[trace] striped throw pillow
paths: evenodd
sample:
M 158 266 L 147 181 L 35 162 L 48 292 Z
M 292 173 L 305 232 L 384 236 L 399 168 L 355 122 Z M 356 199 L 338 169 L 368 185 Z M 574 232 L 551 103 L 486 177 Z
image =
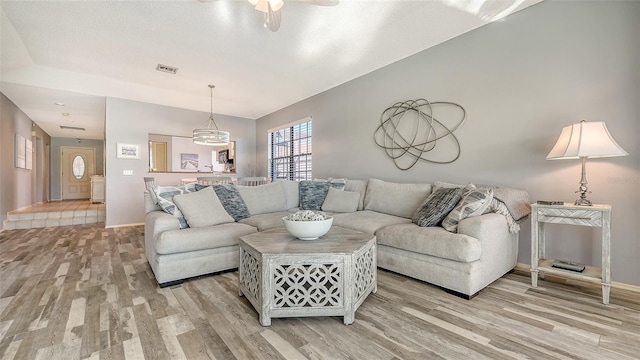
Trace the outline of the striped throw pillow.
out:
M 489 188 L 490 189 L 478 189 L 467 191 L 459 202 L 451 212 L 445 218 L 442 223 L 442 227 L 451 232 L 456 232 L 457 230 L 458 223 L 462 220 L 469 217 L 481 215 L 487 208 L 490 205 L 493 198 L 493 189 Z
M 449 212 L 455 207 L 462 197 L 463 189 L 459 188 L 442 188 L 429 195 L 427 198 L 414 214 L 411 220 L 417 225 L 423 227 L 428 227 L 440 225 Z

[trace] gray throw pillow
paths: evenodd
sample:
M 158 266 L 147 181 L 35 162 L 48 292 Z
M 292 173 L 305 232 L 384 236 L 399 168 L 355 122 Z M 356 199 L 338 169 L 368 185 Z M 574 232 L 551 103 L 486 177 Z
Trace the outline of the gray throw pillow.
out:
M 451 232 L 456 232 L 459 222 L 466 218 L 483 214 L 490 205 L 494 195 L 493 193 L 493 189 L 489 188 L 490 189 L 476 189 L 465 192 L 462 198 L 452 211 L 448 214 L 442 222 L 442 227 Z
M 189 226 L 193 228 L 211 226 L 220 224 L 233 222 L 234 220 L 226 211 L 212 188 L 205 188 L 196 192 L 178 195 L 174 196 L 174 202 L 183 214 Z
M 417 210 L 413 216 L 412 221 L 419 226 L 424 227 L 437 226 L 441 224 L 443 220 L 453 208 L 457 205 L 461 198 L 464 190 L 460 188 L 442 188 L 429 195 L 427 198 Z
M 323 203 L 324 202 L 330 187 L 338 189 L 344 189 L 344 183 L 334 183 L 326 181 L 301 181 L 299 186 L 300 188 L 300 210 L 309 210 L 320 211 Z
M 250 217 L 249 211 L 236 186 L 231 184 L 201 185 L 197 184 L 195 189 L 199 191 L 207 187 L 212 187 L 227 213 L 233 217 L 234 221 L 238 221 Z
M 342 213 L 353 212 L 357 211 L 360 198 L 360 193 L 356 192 L 346 191 L 341 191 L 337 189 L 330 187 L 325 199 L 322 205 L 322 211 L 338 213 Z

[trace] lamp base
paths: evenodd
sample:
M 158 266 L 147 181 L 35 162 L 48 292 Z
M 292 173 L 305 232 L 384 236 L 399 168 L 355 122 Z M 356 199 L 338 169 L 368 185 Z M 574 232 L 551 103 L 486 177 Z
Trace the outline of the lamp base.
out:
M 578 206 L 592 206 L 592 202 L 586 199 L 586 195 L 591 192 L 588 191 L 586 175 L 586 156 L 581 157 L 582 167 L 582 172 L 579 190 L 575 192 L 580 194 L 580 198 L 576 200 L 574 204 Z
M 591 201 L 583 198 L 582 198 L 575 200 L 574 204 L 578 206 L 591 206 L 593 205 Z

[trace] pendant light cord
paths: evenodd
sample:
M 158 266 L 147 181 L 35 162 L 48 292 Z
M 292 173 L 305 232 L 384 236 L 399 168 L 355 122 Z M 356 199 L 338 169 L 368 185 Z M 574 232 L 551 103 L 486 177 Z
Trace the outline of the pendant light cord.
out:
M 210 88 L 210 119 L 209 117 L 210 123 L 212 122 L 216 130 L 219 130 L 219 128 L 216 122 L 215 121 L 213 114 L 213 90 L 215 87 L 215 85 L 208 85 Z

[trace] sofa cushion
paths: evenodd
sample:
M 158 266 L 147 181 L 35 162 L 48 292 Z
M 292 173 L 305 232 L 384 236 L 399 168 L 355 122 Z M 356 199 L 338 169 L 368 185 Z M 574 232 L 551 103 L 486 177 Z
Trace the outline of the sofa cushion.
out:
M 283 211 L 287 209 L 285 190 L 283 182 L 275 182 L 270 184 L 255 186 L 236 186 L 249 211 L 252 216 L 255 215 L 274 212 Z
M 237 245 L 239 237 L 257 232 L 257 228 L 247 225 L 233 222 L 231 223 L 221 224 L 214 227 L 189 228 L 182 230 L 177 230 L 165 231 L 158 235 L 155 245 L 156 254 L 171 254 L 209 249 L 228 246 Z
M 344 190 L 349 191 L 358 192 L 360 195 L 360 197 L 357 210 L 364 210 L 364 200 L 367 188 L 368 180 L 355 180 L 347 179 Z
M 430 195 L 416 211 L 412 218 L 412 222 L 422 227 L 436 226 L 440 225 L 449 212 L 453 209 L 460 200 L 462 196 L 463 190 L 460 188 L 441 188 Z
M 188 226 L 183 214 L 180 210 L 175 204 L 173 200 L 174 196 L 191 192 L 191 191 L 195 191 L 195 186 L 194 188 L 190 188 L 186 186 L 158 186 L 153 189 L 155 192 L 158 203 L 162 210 L 172 215 L 178 219 L 181 229 L 187 228 Z
M 370 234 L 375 234 L 379 229 L 389 225 L 408 223 L 412 220 L 406 218 L 385 214 L 377 212 L 364 210 L 350 213 L 334 214 L 333 217 L 334 219 L 332 224 L 335 226 L 339 226 L 359 231 Z
M 203 227 L 216 225 L 235 221 L 227 212 L 220 201 L 215 192 L 210 186 L 199 191 L 185 194 L 175 195 L 173 199 L 177 206 L 183 214 L 190 227 Z
M 285 211 L 281 212 L 269 213 L 251 216 L 250 218 L 244 219 L 238 222 L 252 226 L 256 228 L 260 231 L 263 231 L 278 227 L 282 227 L 284 226 L 282 218 L 291 214 L 291 212 Z
M 379 244 L 414 252 L 460 262 L 472 262 L 480 259 L 481 253 L 481 246 L 479 240 L 470 236 L 448 232 L 448 231 L 441 227 L 421 227 L 410 223 L 387 226 L 381 229 L 376 232 L 377 243 Z
M 376 179 L 370 179 L 368 183 L 364 203 L 365 210 L 370 210 L 387 214 L 393 215 L 410 219 L 418 207 L 431 192 L 431 184 L 406 184 L 387 182 Z
M 329 189 L 331 187 L 339 189 L 343 189 L 345 184 L 337 182 L 331 182 L 323 180 L 317 181 L 300 181 L 300 210 L 309 210 L 320 211 Z
M 284 185 L 284 189 L 286 198 L 286 209 L 290 209 L 299 207 L 300 200 L 299 185 L 298 181 L 280 179 L 275 182 L 280 182 Z
M 493 198 L 493 189 L 489 188 L 490 189 L 477 189 L 468 191 L 464 193 L 462 198 L 452 211 L 448 214 L 442 222 L 442 227 L 451 232 L 456 232 L 459 221 L 469 217 L 481 215 L 489 206 Z
M 357 211 L 359 201 L 360 197 L 360 193 L 356 192 L 346 191 L 342 191 L 334 188 L 330 188 L 323 203 L 321 209 L 323 211 L 339 213 L 353 212 Z
M 245 202 L 240 195 L 235 185 L 231 184 L 199 185 L 196 185 L 196 190 L 200 190 L 207 187 L 212 187 L 227 213 L 233 217 L 234 221 L 238 221 L 251 216 Z

